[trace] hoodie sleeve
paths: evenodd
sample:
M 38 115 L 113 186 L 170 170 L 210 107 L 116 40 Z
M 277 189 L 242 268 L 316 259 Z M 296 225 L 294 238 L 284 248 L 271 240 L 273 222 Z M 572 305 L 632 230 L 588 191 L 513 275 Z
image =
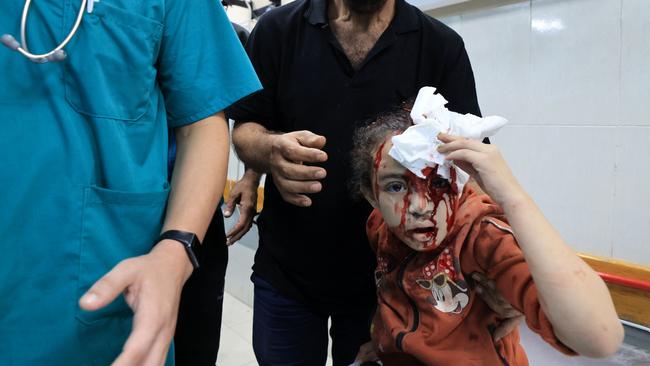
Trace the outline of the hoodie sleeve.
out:
M 464 269 L 473 269 L 483 273 L 490 279 L 495 281 L 497 290 L 513 307 L 524 314 L 529 328 L 536 333 L 557 350 L 568 355 L 575 355 L 576 353 L 561 342 L 555 335 L 551 324 L 541 307 L 536 286 L 534 282 L 528 265 L 525 261 L 523 253 L 516 241 L 509 226 L 502 221 L 492 218 L 486 218 L 480 223 L 477 235 L 472 235 L 476 239 L 471 243 L 466 243 L 461 256 Z
M 366 225 L 366 232 L 368 240 L 373 252 L 377 252 L 381 224 L 383 223 L 383 219 L 380 213 L 377 209 L 374 209 L 369 216 Z

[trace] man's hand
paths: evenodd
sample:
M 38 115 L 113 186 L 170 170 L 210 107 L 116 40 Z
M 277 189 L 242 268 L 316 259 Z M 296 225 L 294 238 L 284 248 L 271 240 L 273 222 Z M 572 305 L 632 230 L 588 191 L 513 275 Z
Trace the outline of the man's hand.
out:
M 257 191 L 261 175 L 250 169 L 247 168 L 242 179 L 238 181 L 232 189 L 224 211 L 224 216 L 229 217 L 234 213 L 235 206 L 239 206 L 239 218 L 237 222 L 229 231 L 226 235 L 228 245 L 232 245 L 244 236 L 251 228 L 253 219 L 257 212 Z
M 317 135 L 308 131 L 298 131 L 273 136 L 269 165 L 273 180 L 279 192 L 285 201 L 298 206 L 307 207 L 312 204 L 311 199 L 304 194 L 311 193 L 317 193 L 323 188 L 319 180 L 325 178 L 327 172 L 323 168 L 305 165 L 302 163 L 321 163 L 327 160 L 327 154 L 321 150 L 324 146 L 326 141 L 325 137 Z
M 476 272 L 471 275 L 475 282 L 475 291 L 480 295 L 482 299 L 488 306 L 492 310 L 500 316 L 503 320 L 496 329 L 493 335 L 494 341 L 497 341 L 510 333 L 518 327 L 520 322 L 524 318 L 523 314 L 513 308 L 511 304 L 502 296 L 497 291 L 494 282 L 490 280 L 483 274 Z
M 185 282 L 192 272 L 192 267 L 182 246 L 175 241 L 166 240 L 159 242 L 149 254 L 124 260 L 94 284 L 80 300 L 79 304 L 82 309 L 89 311 L 97 310 L 109 304 L 118 296 L 123 293 L 127 303 L 134 312 L 132 331 L 123 348 L 122 352 L 112 365 L 117 366 L 157 366 L 164 365 L 175 328 L 181 291 Z

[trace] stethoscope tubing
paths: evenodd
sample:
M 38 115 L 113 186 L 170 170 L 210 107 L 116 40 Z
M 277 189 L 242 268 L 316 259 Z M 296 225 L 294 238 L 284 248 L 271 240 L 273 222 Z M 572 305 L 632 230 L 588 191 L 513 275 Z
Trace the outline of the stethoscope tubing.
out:
M 66 56 L 63 49 L 71 40 L 77 32 L 78 30 L 86 10 L 88 0 L 82 0 L 80 8 L 75 22 L 71 30 L 63 41 L 59 45 L 49 52 L 41 54 L 34 54 L 30 52 L 27 43 L 26 28 L 30 5 L 32 0 L 26 0 L 25 3 L 21 19 L 21 42 L 19 45 L 12 36 L 8 35 L 3 36 L 2 42 L 9 47 L 17 51 L 30 60 L 37 63 L 44 63 L 50 61 L 62 61 Z

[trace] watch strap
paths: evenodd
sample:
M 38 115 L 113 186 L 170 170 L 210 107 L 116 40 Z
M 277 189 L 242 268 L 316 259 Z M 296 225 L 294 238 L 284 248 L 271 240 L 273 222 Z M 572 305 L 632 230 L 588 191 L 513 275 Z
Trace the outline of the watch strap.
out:
M 198 238 L 195 233 L 178 230 L 168 230 L 161 234 L 157 241 L 157 243 L 163 240 L 167 240 L 167 239 L 176 241 L 180 243 L 184 246 L 186 253 L 195 270 L 200 267 L 198 260 L 195 249 L 201 244 Z

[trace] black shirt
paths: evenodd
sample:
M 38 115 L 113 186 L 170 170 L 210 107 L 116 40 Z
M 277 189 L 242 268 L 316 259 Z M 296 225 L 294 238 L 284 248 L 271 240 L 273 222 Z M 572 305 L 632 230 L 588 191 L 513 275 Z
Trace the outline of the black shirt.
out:
M 330 159 L 321 165 L 328 171 L 321 192 L 311 196 L 313 204 L 308 208 L 300 208 L 284 202 L 270 177 L 266 179 L 264 208 L 258 221 L 260 244 L 255 260 L 254 271 L 273 285 L 277 290 L 306 304 L 316 311 L 327 314 L 357 306 L 368 306 L 375 302 L 374 272 L 375 260 L 366 238 L 364 225 L 371 208 L 367 203 L 353 200 L 347 188 L 351 170 L 349 160 L 355 126 L 399 105 L 405 100 L 414 97 L 421 86 L 435 86 L 449 102 L 448 107 L 456 112 L 480 114 L 471 67 L 461 38 L 453 30 L 402 0 L 397 0 L 395 17 L 368 55 L 359 70 L 355 72 L 328 24 L 326 0 L 299 0 L 267 13 L 262 17 L 250 36 L 246 49 L 264 87 L 261 91 L 237 103 L 227 111 L 228 117 L 240 122 L 255 121 L 274 131 L 308 130 L 327 138 L 326 151 Z

